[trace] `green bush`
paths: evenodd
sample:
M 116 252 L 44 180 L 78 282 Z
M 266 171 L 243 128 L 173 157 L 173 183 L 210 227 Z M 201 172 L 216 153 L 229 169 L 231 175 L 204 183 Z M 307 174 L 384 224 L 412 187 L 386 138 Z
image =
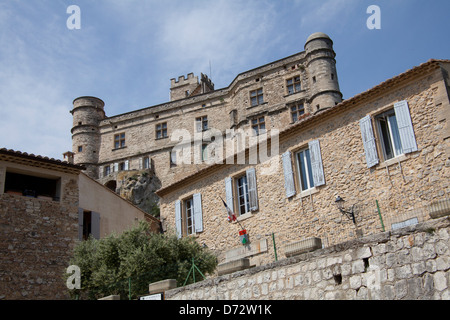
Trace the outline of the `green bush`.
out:
M 134 298 L 148 293 L 148 285 L 154 282 L 167 279 L 176 279 L 178 285 L 183 285 L 186 280 L 188 284 L 193 282 L 192 274 L 186 279 L 192 266 L 192 258 L 203 274 L 213 273 L 217 265 L 217 260 L 214 254 L 201 246 L 191 237 L 178 239 L 174 232 L 159 234 L 151 233 L 148 223 L 142 222 L 139 225 L 119 235 L 112 235 L 98 240 L 91 238 L 78 244 L 75 248 L 70 264 L 79 266 L 81 271 L 81 290 L 70 290 L 70 294 L 73 298 L 94 299 L 110 295 L 120 295 L 122 299 Z M 200 279 L 200 275 L 196 273 L 196 279 Z

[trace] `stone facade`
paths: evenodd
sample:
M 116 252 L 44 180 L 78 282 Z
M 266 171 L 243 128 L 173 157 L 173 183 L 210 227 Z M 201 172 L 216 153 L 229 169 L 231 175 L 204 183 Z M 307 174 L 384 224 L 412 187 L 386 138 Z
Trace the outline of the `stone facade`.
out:
M 191 73 L 187 77 L 181 76 L 176 80 L 171 78 L 171 101 L 166 103 L 114 116 L 104 116 L 104 102 L 95 97 L 81 97 L 74 100 L 72 133 L 74 162 L 87 166 L 87 174 L 105 184 L 111 181 L 118 181 L 118 173 L 122 171 L 147 169 L 146 161 L 147 157 L 163 187 L 168 185 L 207 166 L 200 157 L 202 143 L 211 143 L 211 136 L 218 135 L 225 136 L 227 130 L 250 129 L 253 125 L 252 121 L 262 119 L 265 129 L 287 127 L 295 122 L 291 113 L 291 107 L 298 103 L 303 109 L 298 115 L 313 113 L 334 105 L 342 101 L 342 95 L 339 90 L 335 57 L 332 40 L 324 33 L 315 33 L 307 39 L 304 51 L 257 68 L 238 74 L 228 87 L 214 90 L 214 85 L 208 77 L 202 74 L 200 80 Z M 185 142 L 192 146 L 189 165 L 171 163 L 171 152 L 178 143 L 180 134 L 185 134 Z M 197 119 L 207 118 L 207 127 L 197 126 Z
M 291 300 L 295 299 L 306 300 L 450 300 L 450 219 L 446 217 L 397 230 L 349 241 L 344 243 L 250 269 L 208 279 L 204 281 L 179 288 L 165 291 L 165 299 L 172 300 Z
M 271 234 L 275 234 L 278 256 L 284 256 L 284 247 L 290 243 L 313 237 L 321 238 L 325 247 L 366 235 L 381 232 L 382 226 L 377 209 L 377 202 L 382 216 L 388 230 L 395 227 L 395 223 L 409 223 L 412 218 L 416 223 L 430 218 L 428 214 L 419 214 L 418 210 L 425 210 L 438 201 L 448 199 L 450 175 L 449 145 L 450 129 L 448 122 L 450 111 L 446 70 L 450 67 L 448 61 L 437 61 L 431 60 L 381 84 L 376 87 L 317 114 L 307 116 L 294 125 L 279 133 L 279 152 L 269 161 L 248 164 L 236 165 L 215 164 L 158 191 L 161 201 L 161 219 L 166 226 L 177 228 L 177 209 L 181 220 L 181 235 L 186 236 L 186 202 L 194 196 L 201 199 L 201 218 L 195 222 L 202 226 L 192 233 L 197 239 L 219 254 L 221 264 L 243 257 L 239 255 L 226 255 L 229 251 L 247 247 L 247 255 L 253 265 L 261 265 L 274 261 L 275 253 L 273 248 Z M 384 158 L 381 132 L 377 125 L 378 117 L 396 106 L 407 104 L 417 148 L 413 151 L 406 151 L 390 159 Z M 300 151 L 312 148 L 312 142 L 318 142 L 322 176 L 316 177 L 322 183 L 303 192 L 294 154 Z M 227 214 L 221 199 L 226 199 L 229 206 L 238 214 L 237 178 L 247 175 L 250 168 L 255 174 L 256 208 L 238 217 L 239 224 L 226 221 Z M 362 122 L 368 115 L 371 120 L 378 162 L 369 166 L 362 133 Z M 335 205 L 336 196 L 344 197 L 349 207 L 355 204 L 356 224 L 344 217 Z M 242 226 L 246 229 L 250 238 L 250 246 L 241 246 L 238 233 Z M 283 156 L 288 153 L 288 167 L 292 172 L 291 194 L 287 195 L 287 173 Z M 227 180 L 233 181 L 231 202 L 228 201 Z M 270 244 L 263 246 L 264 241 Z

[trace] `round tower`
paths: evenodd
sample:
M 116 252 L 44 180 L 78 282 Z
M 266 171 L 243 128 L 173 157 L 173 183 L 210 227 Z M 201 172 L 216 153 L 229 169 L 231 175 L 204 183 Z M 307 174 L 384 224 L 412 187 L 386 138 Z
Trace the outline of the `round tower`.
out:
M 86 166 L 86 174 L 95 179 L 98 179 L 98 170 L 97 166 L 99 157 L 100 145 L 101 141 L 100 137 L 99 126 L 100 121 L 105 118 L 104 103 L 100 98 L 86 96 L 77 98 L 73 102 L 73 108 L 71 112 L 73 116 L 73 126 L 71 130 L 72 136 L 72 145 L 74 156 L 74 163 Z
M 340 91 L 337 74 L 336 67 L 335 53 L 333 49 L 333 43 L 329 36 L 320 32 L 310 34 L 305 44 L 306 62 L 306 68 L 308 72 L 311 91 L 310 105 L 313 112 L 332 106 L 342 101 L 342 94 Z

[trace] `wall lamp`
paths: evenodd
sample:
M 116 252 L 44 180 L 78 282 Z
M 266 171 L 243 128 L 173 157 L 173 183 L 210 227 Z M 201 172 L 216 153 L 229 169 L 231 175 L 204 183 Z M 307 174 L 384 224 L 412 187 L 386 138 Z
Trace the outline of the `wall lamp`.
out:
M 352 220 L 354 224 L 356 224 L 355 215 L 354 209 L 355 205 L 352 205 L 350 208 L 346 209 L 344 207 L 345 200 L 339 196 L 336 197 L 335 203 L 337 207 L 343 215 Z

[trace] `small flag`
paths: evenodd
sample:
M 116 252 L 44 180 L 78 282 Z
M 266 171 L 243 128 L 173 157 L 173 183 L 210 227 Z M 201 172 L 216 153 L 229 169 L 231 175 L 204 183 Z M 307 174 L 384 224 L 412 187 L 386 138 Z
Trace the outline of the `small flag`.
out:
M 236 217 L 234 213 L 232 211 L 227 205 L 225 201 L 221 198 L 222 201 L 227 211 L 228 215 L 228 220 L 229 222 L 234 221 L 236 221 Z

